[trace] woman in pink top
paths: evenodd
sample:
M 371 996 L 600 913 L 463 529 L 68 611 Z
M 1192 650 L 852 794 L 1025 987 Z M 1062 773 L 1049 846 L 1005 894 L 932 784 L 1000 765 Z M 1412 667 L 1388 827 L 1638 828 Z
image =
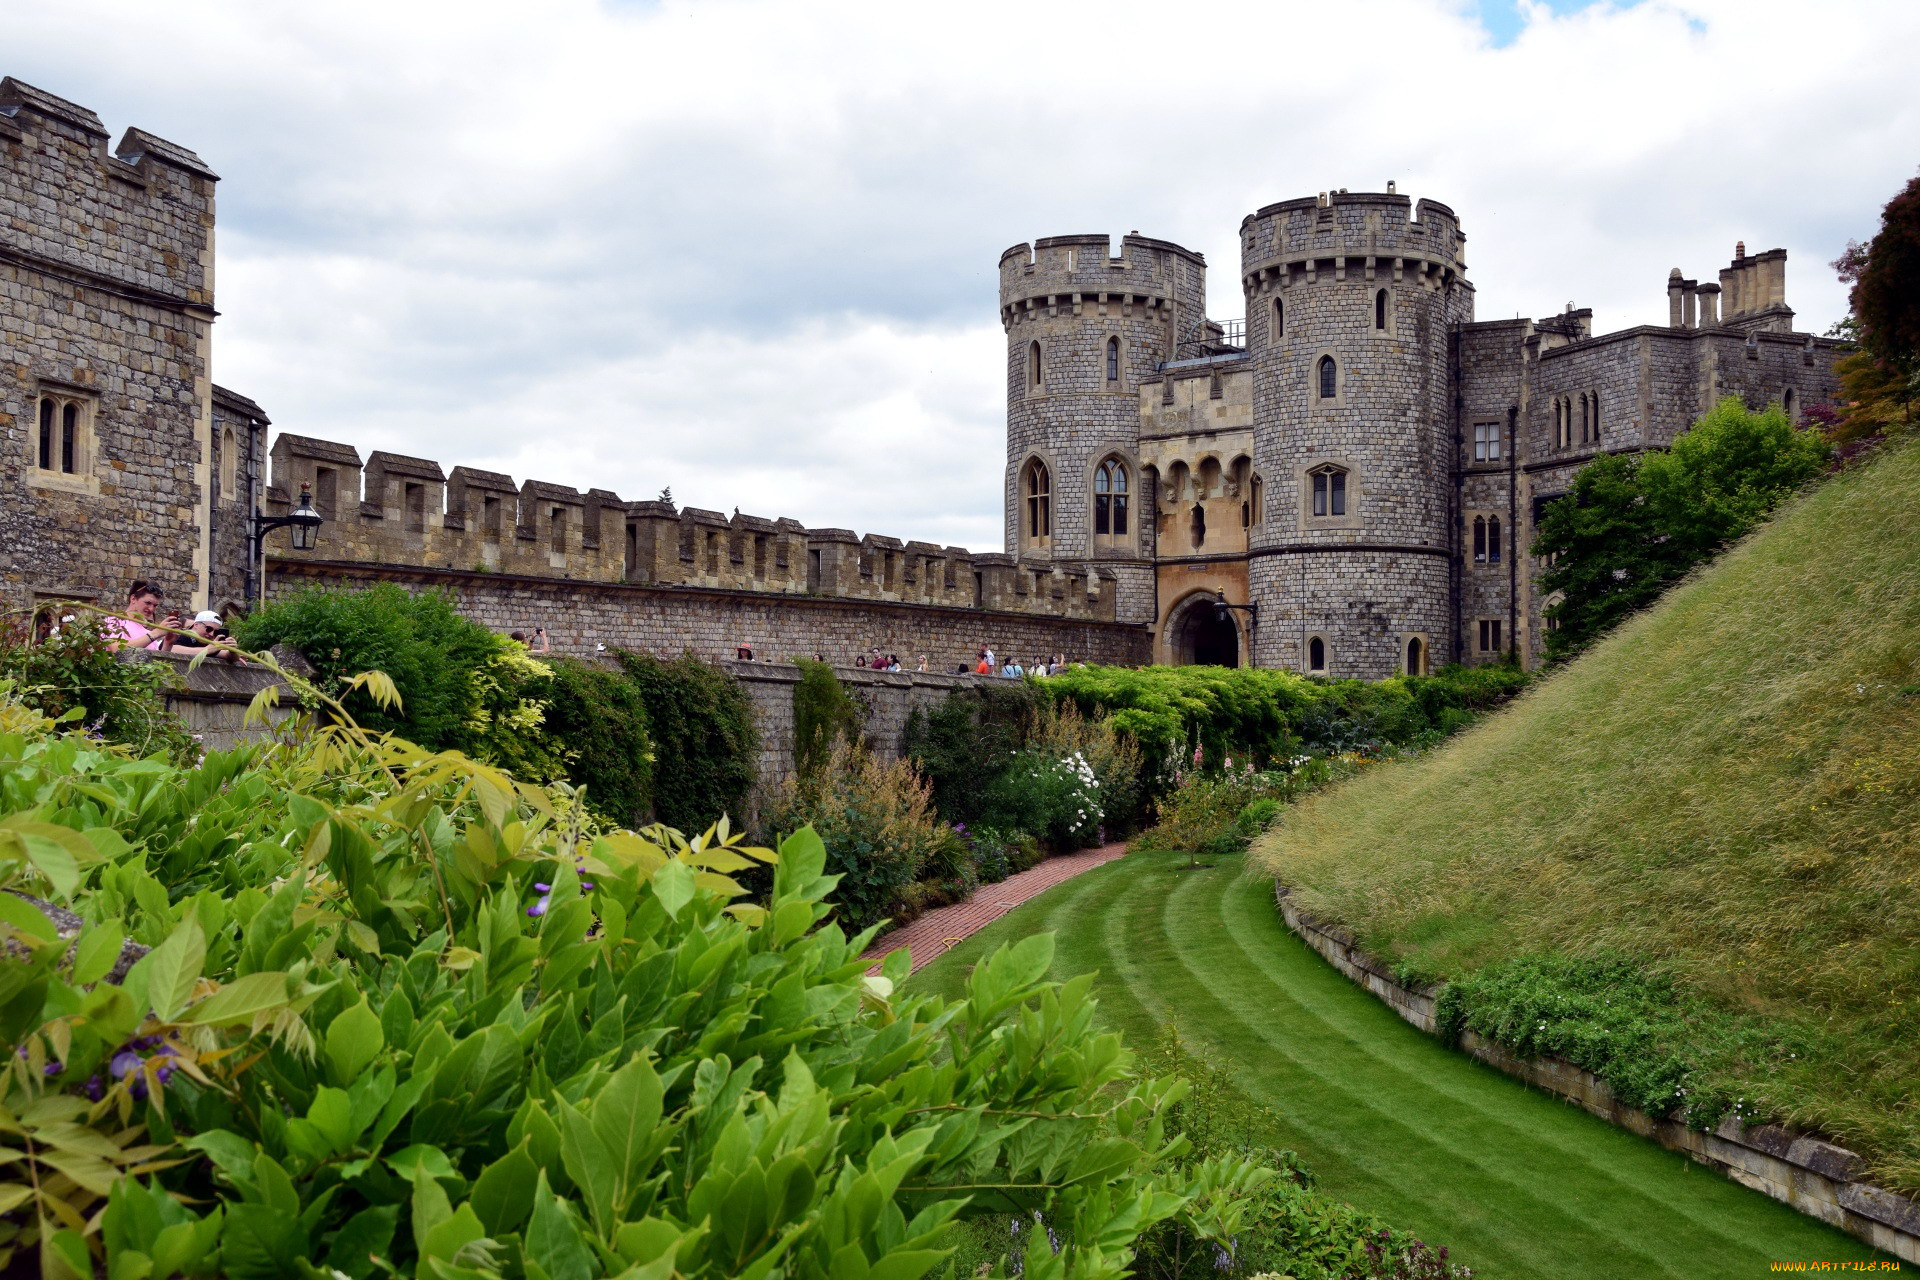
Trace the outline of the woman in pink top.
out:
M 169 615 L 163 620 L 155 622 L 162 596 L 157 588 L 145 580 L 136 580 L 129 588 L 125 613 L 121 616 L 107 618 L 106 630 L 120 641 L 121 647 L 155 649 L 170 648 L 173 638 L 161 628 L 178 628 L 181 620 L 175 615 Z

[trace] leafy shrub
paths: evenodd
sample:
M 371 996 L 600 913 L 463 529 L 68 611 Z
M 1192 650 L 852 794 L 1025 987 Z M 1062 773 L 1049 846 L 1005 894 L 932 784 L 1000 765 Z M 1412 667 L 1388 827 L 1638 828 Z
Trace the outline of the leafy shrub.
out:
M 1745 1121 L 1765 1112 L 1766 1099 L 1746 1095 L 1727 1081 L 1737 1072 L 1748 1079 L 1772 1077 L 1806 1054 L 1806 1045 L 1787 1042 L 1788 1030 L 1779 1023 L 1767 1028 L 1688 996 L 1668 978 L 1624 957 L 1531 956 L 1497 964 L 1447 984 L 1440 992 L 1435 1013 L 1440 1034 L 1452 1044 L 1469 1030 L 1524 1057 L 1556 1056 L 1601 1077 L 1621 1100 L 1656 1117 L 1680 1114 L 1693 1129 L 1710 1129 L 1728 1114 Z
M 934 806 L 951 823 L 974 824 L 988 819 L 983 806 L 992 786 L 1006 770 L 1009 758 L 1026 745 L 1028 731 L 1037 716 L 1048 702 L 1034 681 L 998 681 L 954 690 L 941 704 L 929 710 L 916 709 L 910 717 L 905 737 L 905 752 L 931 785 Z
M 1065 759 L 1077 756 L 1090 768 L 1097 786 L 1102 822 L 1110 835 L 1138 827 L 1145 801 L 1142 752 L 1129 736 L 1121 732 L 1108 717 L 1087 717 L 1072 702 L 1061 702 L 1043 707 L 1031 720 L 1026 737 L 1029 748 Z
M 848 927 L 859 929 L 876 924 L 895 912 L 908 886 L 919 880 L 942 848 L 945 838 L 931 808 L 929 789 L 907 760 L 881 761 L 863 749 L 837 739 L 813 779 L 789 778 L 782 786 L 769 819 L 774 831 L 791 832 L 810 827 L 826 846 L 828 870 L 838 878 L 837 905 Z
M 1319 757 L 1298 756 L 1269 770 L 1230 766 L 1217 775 L 1177 770 L 1173 786 L 1159 801 L 1159 823 L 1144 837 L 1145 847 L 1187 851 L 1194 860 L 1225 856 L 1242 851 L 1273 819 L 1283 805 L 1360 767 L 1363 756 Z
M 856 741 L 864 718 L 863 709 L 848 693 L 828 664 L 810 659 L 794 658 L 801 673 L 792 694 L 794 719 L 793 742 L 795 769 L 802 780 L 812 779 L 824 764 L 835 740 Z
M 639 686 L 622 671 L 566 658 L 550 658 L 551 681 L 546 694 L 546 732 L 570 753 L 565 776 L 583 790 L 590 809 L 618 827 L 636 827 L 646 820 L 652 807 L 652 779 L 654 752 L 647 724 L 645 704 Z
M 553 670 L 546 662 L 534 658 L 519 643 L 508 641 L 469 672 L 470 707 L 458 746 L 478 760 L 501 767 L 526 780 L 551 783 L 571 776 L 577 753 L 550 726 L 547 715 L 554 682 Z
M 343 702 L 357 721 L 373 731 L 400 733 L 428 749 L 473 749 L 484 690 L 476 685 L 475 673 L 512 643 L 458 614 L 451 597 L 439 591 L 409 592 L 396 584 L 384 583 L 362 590 L 345 591 L 314 587 L 263 605 L 250 616 L 233 620 L 233 636 L 242 647 L 260 651 L 284 642 L 306 657 L 316 672 L 315 684 L 326 693 L 345 693 Z M 346 690 L 346 680 L 367 670 L 384 672 L 402 697 L 399 707 L 380 706 L 364 689 Z
M 0 630 L 0 677 L 12 681 L 16 697 L 27 706 L 57 720 L 71 719 L 106 742 L 124 745 L 140 756 L 159 754 L 177 763 L 190 763 L 199 753 L 198 745 L 183 723 L 165 709 L 165 692 L 177 682 L 172 668 L 161 662 L 122 662 L 115 657 L 116 642 L 106 635 L 100 617 L 88 613 L 36 644 L 29 644 L 24 633 Z
M 702 829 L 724 816 L 743 817 L 745 799 L 754 782 L 758 739 L 747 697 L 740 685 L 722 670 L 689 654 L 671 661 L 623 650 L 616 655 L 623 671 L 638 687 L 654 749 L 653 796 L 655 815 L 662 824 L 685 830 Z
M 1565 659 L 1634 612 L 1645 607 L 1692 569 L 1756 526 L 1779 503 L 1824 470 L 1832 450 L 1818 432 L 1797 430 L 1777 403 L 1756 414 L 1730 396 L 1722 400 L 1664 451 L 1598 457 L 1576 473 L 1566 496 L 1547 506 L 1531 551 L 1552 560 L 1541 580 L 1542 590 L 1561 597 L 1547 612 L 1558 626 L 1548 633 L 1548 655 Z
M 1231 1239 L 1239 1205 L 1278 1175 L 1248 1158 L 1186 1159 L 1165 1124 L 1184 1086 L 1135 1076 L 1118 1038 L 1098 1031 L 1087 979 L 1049 985 L 1050 937 L 1025 938 L 975 968 L 964 1006 L 893 995 L 907 956 L 866 977 L 865 942 L 833 924 L 826 849 L 804 831 L 773 852 L 660 828 L 586 836 L 551 794 L 465 757 L 364 735 L 331 700 L 341 722 L 288 747 L 219 754 L 190 769 L 132 760 L 0 704 L 0 819 L 36 838 L 0 844 L 0 887 L 72 904 L 84 923 L 71 941 L 15 893 L 0 892 L 0 1036 L 13 1051 L 0 1060 L 0 1199 L 10 1206 L 0 1269 L 86 1275 L 473 1277 L 920 1275 L 943 1260 L 937 1245 L 957 1220 L 991 1218 L 1053 1224 L 1058 1248 L 1037 1231 L 988 1253 L 996 1271 L 1119 1280 L 1141 1234 L 1172 1218 L 1195 1241 Z M 732 875 L 756 864 L 774 868 L 766 904 L 746 904 Z M 955 1117 L 1019 1110 L 1019 1125 L 970 1126 L 958 1143 Z

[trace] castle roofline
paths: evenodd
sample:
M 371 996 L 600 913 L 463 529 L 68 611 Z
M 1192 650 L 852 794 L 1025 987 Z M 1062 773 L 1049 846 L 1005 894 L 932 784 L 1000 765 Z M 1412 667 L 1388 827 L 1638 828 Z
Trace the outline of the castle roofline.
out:
M 1030 261 L 1037 250 L 1060 247 L 1098 247 L 1103 254 L 1110 254 L 1113 238 L 1105 234 L 1082 233 L 1042 237 L 1032 242 L 1021 242 L 1007 248 L 998 259 L 1003 268 L 1008 259 L 1018 257 L 1023 261 Z M 1123 257 L 1129 248 L 1135 247 L 1159 250 L 1182 256 L 1202 267 L 1206 266 L 1204 255 L 1172 241 L 1130 233 L 1120 238 Z
M 215 383 L 213 390 L 213 398 L 216 405 L 255 420 L 261 425 L 271 425 L 271 421 L 260 406 L 250 398 Z
M 0 113 L 10 117 L 25 109 L 48 118 L 57 120 L 94 135 L 104 140 L 111 135 L 96 112 L 8 76 L 0 80 Z
M 116 157 L 129 163 L 137 164 L 145 157 L 216 181 L 220 178 L 197 154 L 186 148 L 138 128 L 129 127 L 115 150 Z

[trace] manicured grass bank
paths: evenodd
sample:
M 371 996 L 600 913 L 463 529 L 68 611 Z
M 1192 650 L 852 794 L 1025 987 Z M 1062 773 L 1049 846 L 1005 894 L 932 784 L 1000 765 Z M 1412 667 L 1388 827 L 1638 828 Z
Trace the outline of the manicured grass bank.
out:
M 1368 952 L 1434 981 L 1472 978 L 1537 956 L 1565 966 L 1622 962 L 1625 973 L 1662 976 L 1704 1010 L 1651 1049 L 1691 1063 L 1687 1097 L 1745 1101 L 1748 1114 L 1816 1130 L 1865 1156 L 1874 1182 L 1915 1193 L 1920 1186 L 1920 726 L 1920 448 L 1909 443 L 1791 503 L 1775 521 L 1511 705 L 1420 759 L 1381 767 L 1300 802 L 1253 849 L 1261 868 L 1294 888 L 1303 909 L 1351 928 Z
M 1103 1017 L 1141 1045 L 1169 1022 L 1194 1046 L 1231 1068 L 1240 1087 L 1277 1113 L 1273 1142 L 1300 1151 L 1328 1191 L 1452 1250 L 1485 1277 L 1645 1278 L 1763 1276 L 1771 1261 L 1874 1257 L 1861 1243 L 1446 1049 L 1412 1028 L 1324 963 L 1281 925 L 1266 880 L 1244 878 L 1239 856 L 1204 871 L 1184 871 L 1180 854 L 1134 854 L 1068 882 L 1005 917 L 915 976 L 913 988 L 958 995 L 968 967 L 1000 943 L 1046 929 L 1057 933 L 1055 978 L 1096 970 Z

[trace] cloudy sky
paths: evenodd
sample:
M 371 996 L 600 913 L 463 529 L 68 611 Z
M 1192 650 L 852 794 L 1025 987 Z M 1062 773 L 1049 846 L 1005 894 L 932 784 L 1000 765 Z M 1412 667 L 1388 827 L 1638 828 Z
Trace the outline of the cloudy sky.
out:
M 259 400 L 283 429 L 645 499 L 670 485 L 679 503 L 997 549 L 1004 391 L 995 263 L 1006 246 L 1052 233 L 1141 231 L 1200 249 L 1214 266 L 1210 312 L 1239 316 L 1236 225 L 1259 205 L 1339 186 L 1436 197 L 1462 214 L 1481 319 L 1592 305 L 1600 329 L 1664 322 L 1667 269 L 1710 279 L 1737 241 L 1789 250 L 1789 302 L 1819 331 L 1845 311 L 1828 263 L 1920 164 L 1920 5 L 1910 0 L 1646 0 L 1636 4 L 1491 0 L 1264 0 L 1217 4 L 606 2 L 61 3 L 9 6 L 0 70 L 96 109 L 115 133 L 135 124 L 197 150 L 220 174 L 216 380 Z

